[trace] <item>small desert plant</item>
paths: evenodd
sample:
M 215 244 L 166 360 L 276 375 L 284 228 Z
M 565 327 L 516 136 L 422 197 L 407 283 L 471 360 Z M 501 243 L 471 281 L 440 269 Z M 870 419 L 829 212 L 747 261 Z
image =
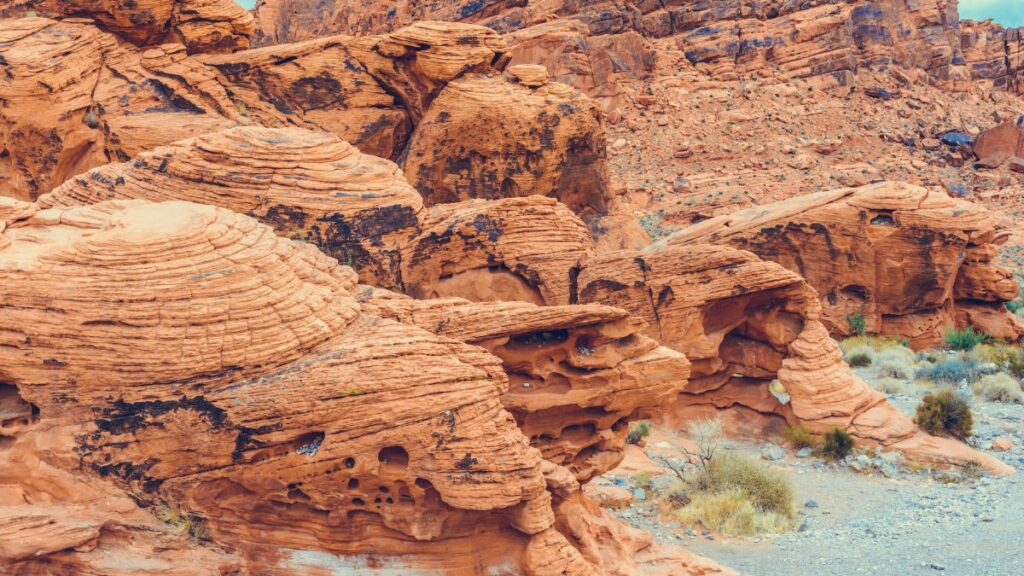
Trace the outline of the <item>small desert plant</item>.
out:
M 720 419 L 701 419 L 690 423 L 689 428 L 690 438 L 697 448 L 693 450 L 683 447 L 675 447 L 682 459 L 671 459 L 659 456 L 654 458 L 665 467 L 671 470 L 681 481 L 686 482 L 691 478 L 690 469 L 695 466 L 698 472 L 706 474 L 708 471 L 718 449 L 722 431 L 722 423 Z
M 914 374 L 915 378 L 923 379 L 942 384 L 955 384 L 965 381 L 969 383 L 977 379 L 980 375 L 977 362 L 973 359 L 947 358 L 930 365 L 917 369 Z
M 833 428 L 824 435 L 821 451 L 823 456 L 828 459 L 837 461 L 843 459 L 849 454 L 853 447 L 854 443 L 852 436 L 848 433 L 838 428 Z
M 915 355 L 913 351 L 908 348 L 900 347 L 889 348 L 879 353 L 876 357 L 874 363 L 878 375 L 882 377 L 902 379 L 909 379 L 914 376 L 915 363 Z
M 957 329 L 953 327 L 948 328 L 943 340 L 943 345 L 950 350 L 969 351 L 979 344 L 985 342 L 989 337 L 983 333 L 978 331 L 971 325 L 963 329 Z
M 875 350 L 869 346 L 850 347 L 844 355 L 845 361 L 852 367 L 866 367 L 873 364 L 875 356 Z
M 188 512 L 173 504 L 161 504 L 158 509 L 156 516 L 162 521 L 172 526 L 179 532 L 198 540 L 204 538 L 206 534 L 206 528 L 203 519 L 199 516 Z
M 711 461 L 707 470 L 698 472 L 688 480 L 690 502 L 677 512 L 677 519 L 686 524 L 700 523 L 706 527 L 726 534 L 741 535 L 783 531 L 790 528 L 794 513 L 791 488 L 785 477 L 755 460 L 740 454 L 726 452 Z
M 970 357 L 984 363 L 991 363 L 1003 370 L 1018 378 L 1024 378 L 1024 353 L 1019 347 L 1002 343 L 983 343 L 970 352 Z
M 985 376 L 971 386 L 973 392 L 978 396 L 992 402 L 1011 403 L 1024 404 L 1024 394 L 1018 381 L 1012 377 L 1004 373 L 998 373 Z
M 908 395 L 908 388 L 904 381 L 899 379 L 886 377 L 871 382 L 873 388 L 883 393 L 890 395 Z
M 880 352 L 890 348 L 900 346 L 909 347 L 909 341 L 905 339 L 893 337 L 872 335 L 860 335 L 858 336 L 852 336 L 843 340 L 840 345 L 844 351 L 851 351 L 859 347 L 867 347 L 876 352 Z
M 792 518 L 782 514 L 758 509 L 742 490 L 734 488 L 725 492 L 713 493 L 699 493 L 691 497 L 688 504 L 676 512 L 676 518 L 684 525 L 700 524 L 708 528 L 724 534 L 736 536 L 748 536 L 784 532 L 792 528 Z
M 848 314 L 846 319 L 850 329 L 855 335 L 864 335 L 866 331 L 866 321 L 864 315 L 858 312 L 859 313 Z
M 793 426 L 787 426 L 782 433 L 783 437 L 792 448 L 797 449 L 812 447 L 816 444 L 817 439 L 809 429 L 803 423 L 799 423 Z
M 927 432 L 933 435 L 948 435 L 963 440 L 971 435 L 973 424 L 972 414 L 967 401 L 952 390 L 947 388 L 925 395 L 916 410 L 915 422 Z
M 627 435 L 627 443 L 637 445 L 651 433 L 651 426 L 649 422 L 637 422 L 632 425 Z

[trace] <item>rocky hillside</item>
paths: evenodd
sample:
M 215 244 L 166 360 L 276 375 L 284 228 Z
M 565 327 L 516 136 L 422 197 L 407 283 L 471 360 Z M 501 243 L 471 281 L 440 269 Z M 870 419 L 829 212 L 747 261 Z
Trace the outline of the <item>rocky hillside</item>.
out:
M 874 388 L 837 339 L 865 331 L 926 350 L 957 326 L 1013 342 L 1024 325 L 1007 307 L 1019 297 L 1013 275 L 997 263 L 1015 224 L 986 183 L 1017 190 L 1024 134 L 1016 120 L 1015 67 L 994 65 L 1012 32 L 957 23 L 955 3 L 778 2 L 746 6 L 661 2 L 260 2 L 255 19 L 228 0 L 20 2 L 0 3 L 0 456 L 0 572 L 18 574 L 513 574 L 710 576 L 731 570 L 636 528 L 606 508 L 601 484 L 636 451 L 635 426 L 649 420 L 675 434 L 711 416 L 729 436 L 763 439 L 800 429 L 812 443 L 836 434 L 875 456 L 952 473 L 1006 476 L 1015 469 L 989 449 L 911 418 L 891 395 Z

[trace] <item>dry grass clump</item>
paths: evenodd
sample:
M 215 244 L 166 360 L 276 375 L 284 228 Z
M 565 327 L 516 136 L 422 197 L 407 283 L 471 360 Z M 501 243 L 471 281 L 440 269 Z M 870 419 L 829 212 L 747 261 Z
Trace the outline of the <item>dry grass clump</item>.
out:
M 990 402 L 1011 403 L 1024 404 L 1024 394 L 1018 381 L 1004 372 L 985 376 L 971 386 L 972 390 L 974 394 Z
M 889 378 L 894 378 L 904 380 L 912 378 L 916 367 L 916 356 L 914 352 L 908 348 L 901 346 L 894 346 L 879 352 L 875 359 L 874 364 L 877 374 L 882 377 Z
M 889 348 L 896 347 L 909 347 L 909 341 L 893 337 L 868 335 L 860 335 L 844 339 L 840 344 L 841 348 L 845 351 L 849 351 L 859 347 L 867 347 L 876 352 L 881 352 Z
M 947 435 L 964 440 L 972 434 L 973 420 L 972 413 L 967 401 L 950 389 L 946 388 L 925 395 L 916 410 L 915 421 L 920 427 L 930 434 L 935 435 Z
M 884 377 L 870 382 L 871 386 L 876 390 L 888 395 L 909 395 L 910 389 L 905 381 L 896 378 Z
M 156 514 L 157 518 L 173 527 L 179 532 L 198 540 L 205 538 L 206 534 L 206 527 L 203 519 L 199 516 L 188 512 L 173 504 L 163 504 L 159 506 Z
M 791 447 L 798 450 L 803 448 L 814 447 L 817 443 L 817 438 L 806 425 L 799 423 L 793 426 L 787 426 L 782 433 L 783 437 Z
M 874 363 L 875 357 L 875 350 L 867 346 L 850 347 L 844 354 L 844 360 L 853 368 L 870 366 Z
M 711 460 L 706 471 L 698 471 L 687 480 L 685 487 L 689 497 L 689 503 L 676 511 L 676 517 L 684 524 L 700 524 L 709 529 L 728 535 L 750 535 L 781 532 L 791 529 L 795 515 L 792 490 L 786 478 L 757 461 L 741 454 L 725 452 Z

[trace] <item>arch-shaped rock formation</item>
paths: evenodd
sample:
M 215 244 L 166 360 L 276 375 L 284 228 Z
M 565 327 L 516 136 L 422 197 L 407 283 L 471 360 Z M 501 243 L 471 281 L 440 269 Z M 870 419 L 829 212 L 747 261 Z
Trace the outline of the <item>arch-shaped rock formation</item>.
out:
M 1011 273 L 992 262 L 999 244 L 1006 242 L 993 214 L 980 205 L 950 197 L 946 194 L 903 183 L 880 183 L 858 188 L 821 192 L 710 219 L 677 232 L 662 242 L 671 245 L 717 243 L 748 250 L 800 274 L 821 296 L 823 322 L 833 334 L 851 334 L 847 316 L 861 313 L 870 332 L 906 337 L 914 347 L 927 347 L 939 343 L 947 326 L 973 324 L 992 336 L 1016 340 L 1024 330 L 1002 304 L 1018 294 Z

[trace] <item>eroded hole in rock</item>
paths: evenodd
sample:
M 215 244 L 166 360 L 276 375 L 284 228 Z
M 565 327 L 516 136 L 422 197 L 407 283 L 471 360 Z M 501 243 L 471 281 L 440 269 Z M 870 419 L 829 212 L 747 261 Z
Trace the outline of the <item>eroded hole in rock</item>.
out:
M 356 478 L 350 478 L 347 485 L 350 490 L 358 489 L 360 484 L 359 480 Z
M 295 441 L 297 454 L 304 455 L 311 457 L 316 456 L 325 437 L 325 432 L 315 432 L 304 434 Z
M 870 225 L 875 225 L 895 227 L 897 224 L 894 218 L 892 210 L 880 210 L 878 211 L 873 211 L 870 220 Z
M 494 266 L 463 271 L 442 277 L 426 296 L 431 298 L 452 297 L 460 297 L 479 302 L 490 301 L 524 301 L 539 305 L 545 305 L 545 299 L 537 287 L 524 277 L 502 266 Z
M 511 338 L 513 344 L 525 346 L 547 346 L 561 344 L 567 341 L 569 336 L 568 330 L 562 329 L 557 330 L 545 331 L 518 335 Z
M 409 456 L 405 449 L 400 446 L 390 446 L 381 450 L 378 455 L 378 459 L 381 464 L 382 471 L 393 473 L 400 473 L 405 471 L 408 466 L 409 460 Z
M 415 478 L 415 485 L 421 489 L 426 490 L 432 488 L 432 483 L 424 478 Z
M 347 457 L 344 461 L 344 464 L 346 468 L 351 469 L 355 467 L 355 459 L 351 457 Z
M 844 287 L 839 291 L 840 295 L 847 299 L 860 301 L 864 302 L 868 300 L 869 296 L 867 288 L 861 285 L 852 284 Z
M 7 437 L 12 437 L 20 433 L 39 419 L 39 408 L 24 400 L 19 393 L 16 387 L 10 384 L 0 382 L 0 436 Z
M 352 498 L 352 504 L 356 506 L 363 506 L 365 505 L 365 501 L 361 498 Z

